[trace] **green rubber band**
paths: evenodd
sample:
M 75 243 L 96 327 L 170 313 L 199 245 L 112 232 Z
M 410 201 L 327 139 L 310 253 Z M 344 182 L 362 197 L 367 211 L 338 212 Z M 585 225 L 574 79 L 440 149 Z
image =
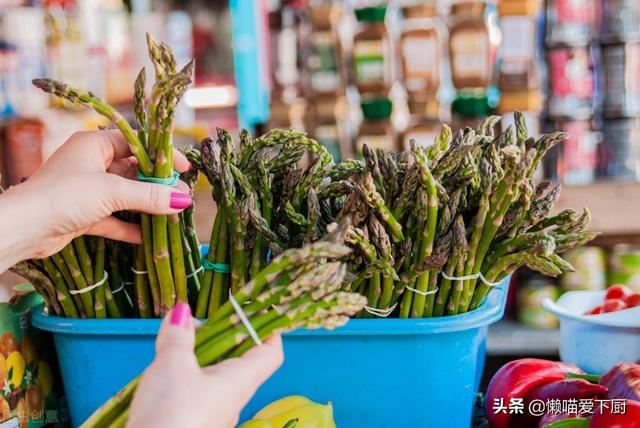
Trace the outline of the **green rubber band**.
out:
M 202 261 L 202 265 L 203 269 L 208 270 L 210 270 L 221 273 L 230 273 L 231 271 L 231 267 L 229 264 L 212 262 L 205 257 Z
M 177 171 L 173 171 L 172 176 L 168 178 L 150 177 L 144 176 L 139 170 L 137 173 L 137 177 L 140 181 L 158 184 L 161 184 L 169 186 L 174 187 L 176 186 L 179 180 L 180 175 Z

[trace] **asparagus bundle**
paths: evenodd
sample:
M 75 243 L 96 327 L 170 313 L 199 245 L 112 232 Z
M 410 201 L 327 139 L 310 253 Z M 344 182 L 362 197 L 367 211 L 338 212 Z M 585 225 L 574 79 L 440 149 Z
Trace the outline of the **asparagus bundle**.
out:
M 209 138 L 201 143 L 200 150 L 193 149 L 186 153 L 193 165 L 198 165 L 212 185 L 212 193 L 218 207 L 212 231 L 208 253 L 201 262 L 206 269 L 202 280 L 195 313 L 198 317 L 212 316 L 222 306 L 226 305 L 228 290 L 235 292 L 241 289 L 247 281 L 255 277 L 269 262 L 271 257 L 276 256 L 286 248 L 300 247 L 305 243 L 314 241 L 326 234 L 326 225 L 322 223 L 319 202 L 315 190 L 324 178 L 327 168 L 333 165 L 331 157 L 324 147 L 302 133 L 291 130 L 275 130 L 253 141 L 246 131 L 241 133 L 239 149 L 235 147 L 233 139 L 226 130 L 218 129 L 217 141 Z M 312 160 L 306 168 L 298 166 L 306 152 Z M 324 217 L 326 223 L 334 220 Z
M 333 328 L 344 324 L 350 316 L 362 309 L 366 301 L 361 295 L 341 291 L 346 269 L 345 265 L 337 260 L 345 256 L 350 250 L 341 244 L 323 240 L 299 249 L 290 249 L 275 258 L 268 267 L 261 270 L 249 281 L 233 294 L 259 339 L 263 340 L 281 331 L 298 327 L 317 328 Z M 195 352 L 200 366 L 207 366 L 225 359 L 240 356 L 256 344 L 247 329 L 231 306 L 223 306 L 197 329 Z M 125 427 L 130 403 L 140 378 L 136 378 L 95 412 L 82 426 L 87 427 Z
M 328 185 L 354 188 L 341 203 L 337 218 L 349 216 L 353 224 L 348 240 L 354 249 L 349 261 L 349 271 L 357 276 L 349 288 L 368 297 L 370 312 L 378 316 L 388 316 L 399 304 L 399 317 L 426 317 L 458 314 L 477 308 L 483 301 L 491 287 L 523 265 L 550 276 L 574 269 L 557 254 L 586 243 L 598 234 L 584 230 L 590 218 L 587 208 L 581 215 L 570 210 L 548 217 L 559 195 L 559 188 L 547 181 L 534 185 L 533 174 L 547 150 L 566 139 L 566 133 L 552 133 L 537 140 L 528 137 L 522 114 L 515 112 L 515 131 L 511 126 L 497 136 L 493 130 L 499 119 L 491 116 L 475 130 L 466 127 L 454 136 L 445 124 L 433 145 L 426 148 L 411 144 L 411 151 L 395 154 L 363 147 L 363 168 L 357 173 L 336 178 Z M 331 200 L 328 205 L 340 205 L 339 201 Z
M 34 85 L 46 92 L 67 100 L 71 103 L 89 107 L 113 122 L 122 133 L 128 143 L 132 153 L 138 160 L 139 178 L 148 181 L 170 184 L 174 179 L 172 134 L 175 107 L 191 81 L 193 61 L 180 70 L 176 69 L 175 57 L 169 47 L 147 35 L 149 53 L 155 72 L 155 80 L 147 107 L 145 103 L 145 69 L 141 70 L 135 83 L 134 101 L 137 132 L 130 126 L 121 114 L 103 100 L 91 93 L 72 88 L 66 84 L 49 79 L 34 79 Z M 186 261 L 192 278 L 198 275 L 197 244 L 191 237 L 192 224 L 185 225 L 184 220 L 189 220 L 189 213 L 185 216 L 175 215 L 139 215 L 144 242 L 135 252 L 134 272 L 136 272 L 135 286 L 137 311 L 141 317 L 161 316 L 174 306 L 177 300 L 186 302 L 188 298 Z M 185 247 L 188 247 L 189 257 L 185 257 Z
M 218 140 L 207 139 L 192 154 L 213 185 L 213 196 L 219 207 L 212 233 L 209 253 L 205 260 L 213 269 L 205 274 L 196 311 L 197 316 L 212 315 L 224 302 L 227 289 L 237 290 L 266 260 L 266 252 L 276 254 L 284 248 L 298 247 L 328 233 L 336 219 L 351 219 L 347 241 L 354 251 L 346 259 L 350 272 L 347 290 L 365 295 L 369 302 L 361 316 L 388 316 L 396 310 L 400 317 L 426 317 L 458 314 L 474 309 L 482 303 L 490 288 L 523 265 L 551 276 L 574 269 L 557 254 L 592 240 L 598 234 L 585 231 L 590 215 L 586 208 L 581 215 L 569 209 L 555 216 L 548 216 L 559 195 L 559 188 L 546 181 L 535 185 L 532 176 L 545 152 L 567 138 L 565 133 L 548 134 L 538 140 L 528 137 L 522 114 L 515 112 L 516 126 L 494 136 L 494 128 L 500 118 L 490 117 L 476 129 L 466 128 L 453 135 L 446 124 L 432 146 L 425 148 L 413 144 L 409 152 L 391 153 L 364 145 L 362 161 L 349 160 L 336 165 L 327 152 L 303 134 L 292 130 L 274 130 L 254 140 L 243 132 L 239 150 L 235 150 L 230 134 L 218 129 Z M 312 154 L 309 167 L 298 166 L 305 150 Z

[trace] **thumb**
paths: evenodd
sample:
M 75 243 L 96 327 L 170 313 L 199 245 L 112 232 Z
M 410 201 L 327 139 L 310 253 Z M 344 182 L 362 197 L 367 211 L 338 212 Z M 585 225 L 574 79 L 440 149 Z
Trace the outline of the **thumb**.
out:
M 156 341 L 156 359 L 169 359 L 178 358 L 183 360 L 187 358 L 191 359 L 196 362 L 194 350 L 195 344 L 195 322 L 191 315 L 191 310 L 188 304 L 179 301 L 174 308 L 169 312 L 163 321 Z
M 107 193 L 109 199 L 110 209 L 113 211 L 134 210 L 151 214 L 169 214 L 176 213 L 190 206 L 192 202 L 190 195 L 172 187 L 159 184 L 142 182 L 128 179 L 112 174 L 108 174 Z

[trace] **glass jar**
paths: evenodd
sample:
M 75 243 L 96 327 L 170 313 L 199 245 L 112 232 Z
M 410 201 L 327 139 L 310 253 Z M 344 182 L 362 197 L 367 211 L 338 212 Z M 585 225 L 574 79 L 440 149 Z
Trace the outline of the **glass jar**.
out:
M 391 88 L 392 80 L 392 50 L 390 38 L 385 22 L 387 6 L 385 5 L 356 9 L 356 16 L 361 28 L 354 36 L 353 49 L 353 76 L 355 84 L 361 94 L 387 94 Z
M 400 50 L 403 74 L 403 83 L 408 94 L 436 94 L 440 86 L 441 32 L 441 20 L 437 17 L 435 3 L 426 3 L 403 7 L 404 20 L 402 24 L 404 30 L 400 38 Z

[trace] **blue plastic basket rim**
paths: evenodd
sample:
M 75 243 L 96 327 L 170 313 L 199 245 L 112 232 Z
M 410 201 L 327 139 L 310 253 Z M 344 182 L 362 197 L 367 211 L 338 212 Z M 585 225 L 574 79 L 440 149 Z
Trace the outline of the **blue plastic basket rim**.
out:
M 396 336 L 438 334 L 467 330 L 484 326 L 497 322 L 503 315 L 509 276 L 502 283 L 495 287 L 481 307 L 464 314 L 440 317 L 413 319 L 382 318 L 372 319 L 352 319 L 344 326 L 331 331 L 323 329 L 314 330 L 300 329 L 286 333 L 287 336 L 346 336 L 385 335 Z M 47 331 L 60 334 L 93 335 L 156 335 L 159 328 L 161 319 L 72 319 L 45 314 L 43 310 L 35 310 L 32 315 L 32 322 L 35 327 Z

